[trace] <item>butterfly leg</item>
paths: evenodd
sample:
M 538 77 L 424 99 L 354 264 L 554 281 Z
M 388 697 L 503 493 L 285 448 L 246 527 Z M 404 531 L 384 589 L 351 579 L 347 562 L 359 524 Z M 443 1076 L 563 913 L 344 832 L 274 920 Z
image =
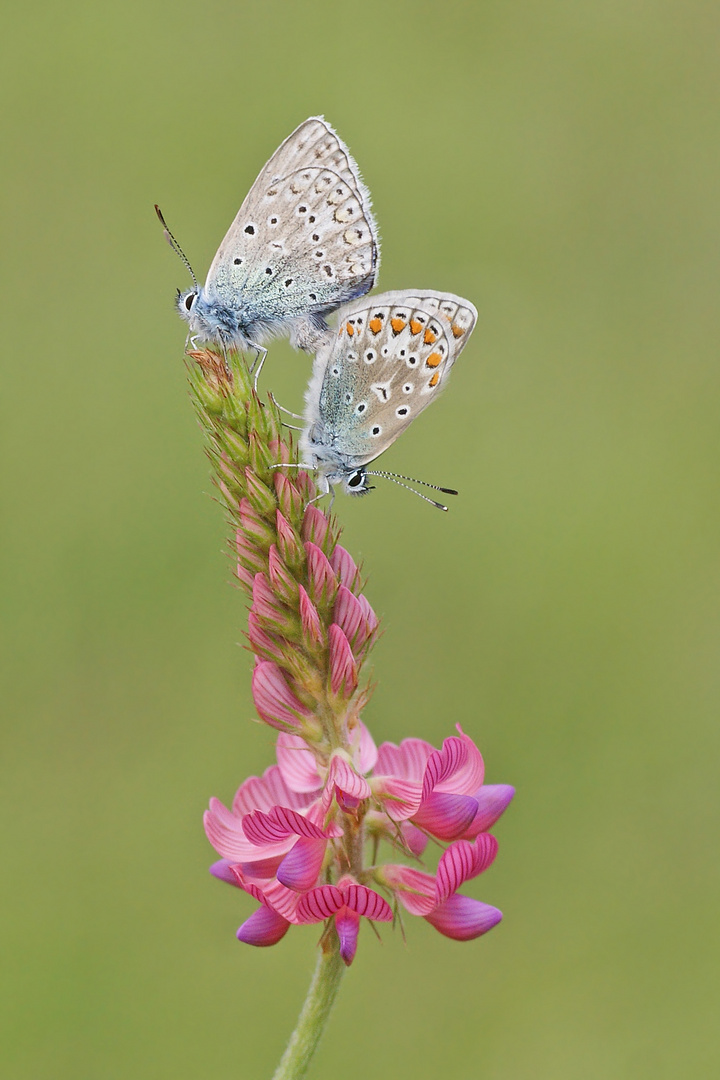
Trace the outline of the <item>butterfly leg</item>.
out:
M 280 410 L 286 414 L 294 418 L 299 419 L 305 419 L 301 414 L 297 414 L 286 408 L 279 403 L 276 399 L 271 390 L 270 394 L 270 398 L 273 404 Z
M 252 370 L 254 374 L 254 390 L 257 395 L 258 380 L 267 355 L 267 350 L 263 347 L 251 342 L 249 343 L 250 347 L 256 350 L 256 359 Z

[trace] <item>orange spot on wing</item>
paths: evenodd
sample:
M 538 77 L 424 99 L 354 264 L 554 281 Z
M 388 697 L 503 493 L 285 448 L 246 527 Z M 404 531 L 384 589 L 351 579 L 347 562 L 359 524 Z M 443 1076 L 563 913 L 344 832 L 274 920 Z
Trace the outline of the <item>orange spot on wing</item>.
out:
M 422 325 L 419 321 L 411 319 L 409 324 L 410 326 L 412 335 L 418 335 L 422 329 Z
M 406 324 L 404 320 L 397 318 L 393 318 L 391 321 L 391 325 L 394 333 L 398 334 L 405 328 Z
M 432 352 L 427 358 L 425 362 L 427 367 L 434 368 L 438 367 L 442 361 L 442 358 L 440 354 L 436 352 Z
M 382 320 L 378 318 L 375 318 L 370 320 L 368 324 L 369 328 L 373 334 L 377 334 L 381 331 L 382 327 Z
M 457 325 L 452 325 L 452 332 L 454 337 L 457 338 L 461 337 L 465 332 L 465 328 L 461 327 Z
M 352 337 L 354 334 L 354 327 L 348 322 L 346 325 L 346 329 L 349 336 Z
M 425 344 L 433 344 L 436 340 L 436 336 L 433 331 L 428 328 L 425 332 L 423 340 Z
M 440 379 L 440 374 L 437 370 L 432 376 L 429 382 L 429 387 L 435 387 Z

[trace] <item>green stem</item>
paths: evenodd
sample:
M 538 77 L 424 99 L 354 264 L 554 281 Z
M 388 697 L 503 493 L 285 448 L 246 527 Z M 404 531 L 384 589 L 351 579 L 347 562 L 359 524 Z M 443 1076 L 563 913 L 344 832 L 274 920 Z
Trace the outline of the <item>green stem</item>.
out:
M 298 1022 L 272 1080 L 299 1080 L 304 1077 L 327 1022 L 345 970 L 345 965 L 340 956 L 337 934 L 333 933 L 329 940 L 323 940 L 315 971 Z

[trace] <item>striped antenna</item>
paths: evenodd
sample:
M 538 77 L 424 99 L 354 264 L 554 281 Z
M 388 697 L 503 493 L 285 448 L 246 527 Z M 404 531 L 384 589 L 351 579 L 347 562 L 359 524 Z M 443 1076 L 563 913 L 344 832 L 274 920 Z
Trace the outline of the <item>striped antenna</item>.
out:
M 159 206 L 155 203 L 155 211 L 163 227 L 165 237 L 171 247 L 181 259 L 183 261 L 191 276 L 195 287 L 199 289 L 199 285 L 188 259 L 177 241 L 167 225 Z

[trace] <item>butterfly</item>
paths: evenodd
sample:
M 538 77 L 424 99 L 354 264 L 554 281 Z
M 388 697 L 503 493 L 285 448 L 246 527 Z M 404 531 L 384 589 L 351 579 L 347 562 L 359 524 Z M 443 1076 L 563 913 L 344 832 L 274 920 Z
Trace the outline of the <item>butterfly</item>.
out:
M 340 313 L 339 331 L 326 339 L 317 351 L 306 396 L 305 425 L 300 440 L 301 460 L 314 470 L 321 495 L 338 485 L 349 495 L 364 495 L 369 491 L 368 476 L 383 476 L 398 483 L 408 478 L 398 474 L 368 471 L 367 466 L 393 443 L 409 425 L 440 393 L 454 364 L 470 336 L 477 320 L 477 311 L 471 302 L 449 293 L 413 290 L 390 292 L 354 304 Z M 435 488 L 455 495 L 452 489 Z M 445 506 L 428 499 L 444 511 Z
M 254 348 L 264 356 L 263 341 L 288 332 L 292 345 L 312 352 L 327 330 L 325 315 L 369 292 L 375 283 L 380 261 L 377 227 L 370 209 L 370 196 L 348 149 L 324 118 L 313 116 L 300 125 L 281 145 L 259 174 L 215 255 L 204 286 L 199 285 L 188 262 L 156 207 L 168 240 L 185 262 L 194 280 L 193 287 L 177 294 L 177 308 L 195 338 L 227 348 Z

